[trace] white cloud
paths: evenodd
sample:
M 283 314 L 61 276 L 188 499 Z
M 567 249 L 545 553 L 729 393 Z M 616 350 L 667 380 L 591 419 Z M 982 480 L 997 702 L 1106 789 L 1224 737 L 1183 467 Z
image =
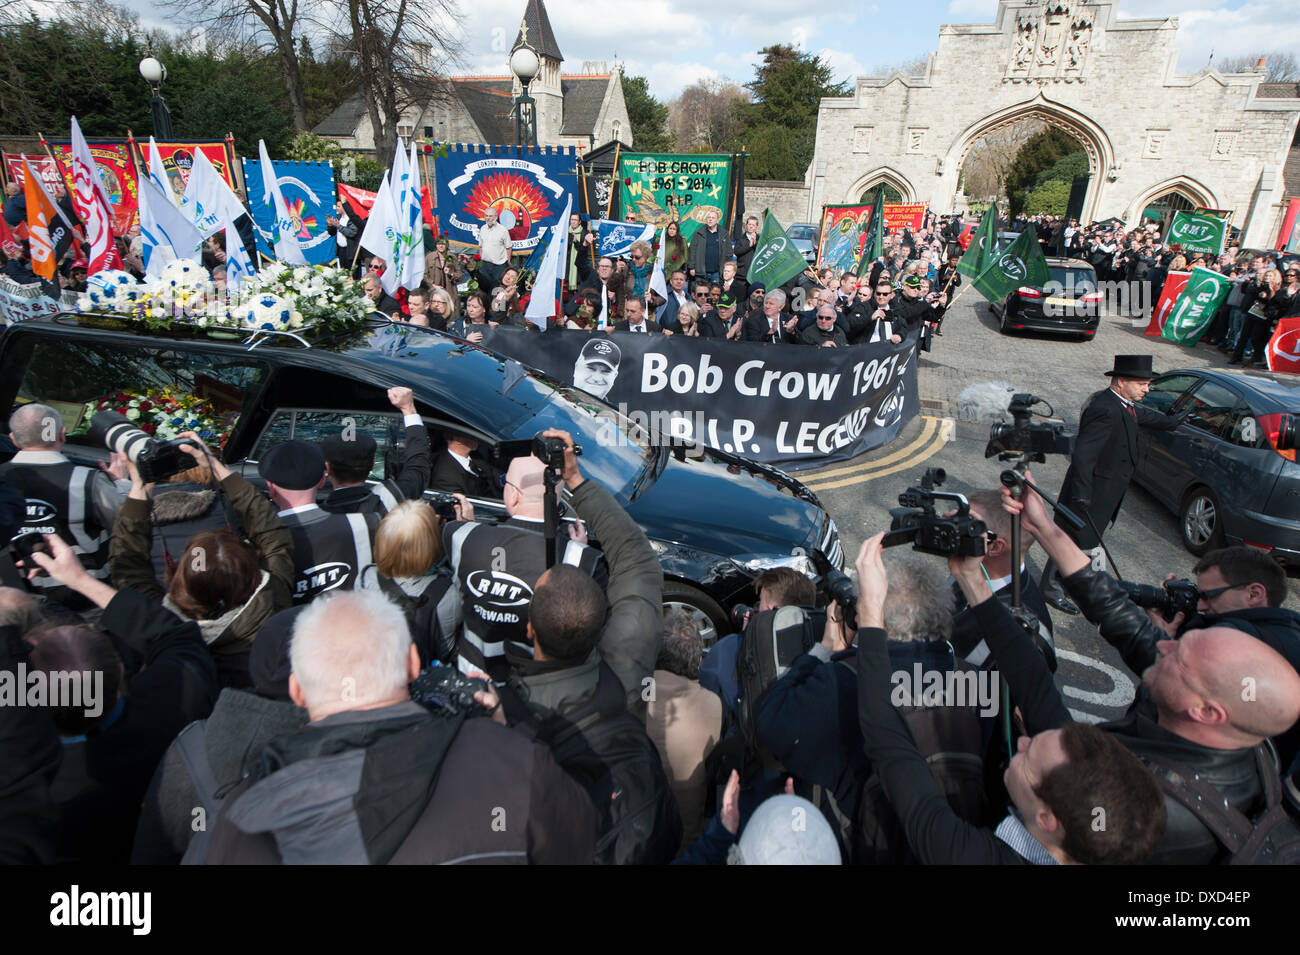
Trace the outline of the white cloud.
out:
M 1216 62 L 1226 57 L 1258 53 L 1293 51 L 1300 47 L 1300 27 L 1290 1 L 1269 0 L 1259 3 L 1248 3 L 1235 10 L 1197 10 L 1179 15 L 1179 29 L 1176 42 L 1180 52 L 1179 72 L 1192 73 L 1204 68 L 1212 50 Z
M 829 48 L 824 48 L 817 52 L 821 58 L 831 66 L 834 80 L 848 79 L 851 83 L 856 77 L 866 75 L 870 72 L 851 52 Z

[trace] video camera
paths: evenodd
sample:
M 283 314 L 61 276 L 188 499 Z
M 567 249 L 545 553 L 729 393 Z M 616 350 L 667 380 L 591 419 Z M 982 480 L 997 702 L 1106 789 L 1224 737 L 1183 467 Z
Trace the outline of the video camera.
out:
M 1013 423 L 995 422 L 991 427 L 989 440 L 984 456 L 1028 454 L 1032 460 L 1042 461 L 1047 454 L 1072 454 L 1074 435 L 1066 432 L 1063 424 L 1056 422 L 1031 422 L 1034 405 L 1048 403 L 1043 399 L 1029 393 L 1015 393 L 1012 398 L 1008 410 L 1013 419 Z
M 543 432 L 539 432 L 532 438 L 531 449 L 532 455 L 542 461 L 546 466 L 548 471 L 557 475 L 562 474 L 564 467 L 564 459 L 566 447 L 563 439 L 556 437 L 547 437 Z M 582 453 L 581 446 L 574 444 L 574 455 L 579 457 Z
M 1166 581 L 1162 587 L 1151 586 L 1119 581 L 1120 585 L 1132 602 L 1145 609 L 1159 610 L 1166 621 L 1171 621 L 1181 612 L 1188 616 L 1196 612 L 1200 597 L 1200 593 L 1195 583 L 1188 579 Z
M 111 451 L 120 453 L 136 465 L 143 482 L 147 484 L 164 481 L 177 474 L 195 467 L 195 459 L 181 449 L 185 445 L 197 448 L 203 447 L 191 439 L 183 438 L 168 441 L 150 436 L 118 412 L 105 411 L 93 415 L 89 436 L 92 441 L 100 442 Z
M 946 481 L 946 472 L 940 468 L 928 468 L 916 487 L 905 490 L 898 499 L 901 506 L 892 510 L 891 530 L 884 535 L 882 546 L 889 547 L 912 542 L 915 551 L 945 557 L 972 557 L 985 555 L 987 527 L 984 522 L 970 515 L 968 499 L 962 494 L 934 490 Z M 957 505 L 957 513 L 940 517 L 935 510 L 935 501 L 950 501 Z

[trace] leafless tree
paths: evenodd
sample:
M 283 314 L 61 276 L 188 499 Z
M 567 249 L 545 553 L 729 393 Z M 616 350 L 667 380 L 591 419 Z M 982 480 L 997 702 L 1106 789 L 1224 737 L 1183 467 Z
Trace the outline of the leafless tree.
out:
M 738 102 L 749 102 L 750 94 L 740 85 L 725 79 L 703 79 L 685 88 L 677 100 L 669 104 L 669 130 L 674 139 L 676 150 L 684 152 L 716 152 L 731 139 L 740 126 L 732 106 Z
M 1258 61 L 1264 58 L 1266 74 L 1264 82 L 1300 82 L 1300 63 L 1294 53 L 1276 51 L 1271 53 L 1259 52 L 1220 58 L 1210 64 L 1223 73 L 1241 73 L 1254 72 Z
M 290 105 L 295 129 L 304 132 L 307 128 L 305 95 L 298 62 L 297 45 L 305 26 L 305 11 L 300 13 L 299 0 L 161 0 L 161 6 L 183 23 L 204 29 L 217 42 L 255 42 L 259 48 L 273 50 L 279 58 L 283 83 Z
M 968 152 L 961 171 L 962 184 L 967 195 L 984 199 L 992 195 L 1003 196 L 1005 192 L 1005 182 L 1012 165 L 1022 146 L 1033 136 L 1045 128 L 1045 124 L 1036 120 L 1026 120 L 997 130 L 977 141 Z
M 905 76 L 923 76 L 928 65 L 929 59 L 928 53 L 922 53 L 900 62 L 875 68 L 869 74 L 873 76 L 888 76 L 897 71 Z

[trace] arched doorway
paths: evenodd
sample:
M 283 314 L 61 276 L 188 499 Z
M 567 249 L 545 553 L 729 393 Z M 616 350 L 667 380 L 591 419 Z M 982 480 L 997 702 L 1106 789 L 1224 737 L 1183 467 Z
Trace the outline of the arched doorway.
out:
M 1077 141 L 1087 157 L 1088 179 L 1078 216 L 1081 222 L 1093 221 L 1103 183 L 1109 180 L 1115 163 L 1113 146 L 1104 130 L 1086 115 L 1048 99 L 1040 92 L 1034 99 L 1004 109 L 985 117 L 968 127 L 953 142 L 936 171 L 942 179 L 946 207 L 952 207 L 956 195 L 962 167 L 969 153 L 976 143 L 1002 130 L 1033 121 L 1061 130 Z
M 888 203 L 903 203 L 902 193 L 886 180 L 880 180 L 868 185 L 859 196 L 858 201 L 864 203 L 870 202 L 874 197 L 878 188 L 883 189 L 884 201 Z
M 1148 221 L 1159 223 L 1162 233 L 1174 211 L 1193 211 L 1196 207 L 1217 208 L 1218 204 L 1213 193 L 1201 183 L 1187 177 L 1176 177 L 1155 184 L 1144 191 L 1128 209 L 1125 221 L 1128 228 L 1136 228 Z
M 900 173 L 889 167 L 881 167 L 860 176 L 848 190 L 841 201 L 848 203 L 856 203 L 868 200 L 878 187 L 884 186 L 886 201 L 893 203 L 908 203 L 917 201 L 917 192 L 909 180 Z

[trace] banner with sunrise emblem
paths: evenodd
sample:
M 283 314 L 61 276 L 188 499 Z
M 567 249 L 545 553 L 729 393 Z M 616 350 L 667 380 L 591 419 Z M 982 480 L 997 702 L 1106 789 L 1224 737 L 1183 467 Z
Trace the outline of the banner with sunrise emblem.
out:
M 456 143 L 434 161 L 437 207 L 441 237 L 448 239 L 451 246 L 462 251 L 478 248 L 478 232 L 487 209 L 492 208 L 498 212 L 498 221 L 509 230 L 514 254 L 530 253 L 538 246 L 543 230 L 557 223 L 570 194 L 576 194 L 576 153 L 572 147 L 527 148 Z
M 276 160 L 271 163 L 300 247 L 309 264 L 328 264 L 337 258 L 337 243 L 327 230 L 326 215 L 333 215 L 336 191 L 333 168 L 329 162 Z M 267 204 L 255 200 L 251 205 L 258 251 L 262 256 L 274 258 L 271 248 L 273 222 Z M 247 195 L 260 198 L 264 193 L 262 172 L 259 159 L 243 158 L 243 172 Z

